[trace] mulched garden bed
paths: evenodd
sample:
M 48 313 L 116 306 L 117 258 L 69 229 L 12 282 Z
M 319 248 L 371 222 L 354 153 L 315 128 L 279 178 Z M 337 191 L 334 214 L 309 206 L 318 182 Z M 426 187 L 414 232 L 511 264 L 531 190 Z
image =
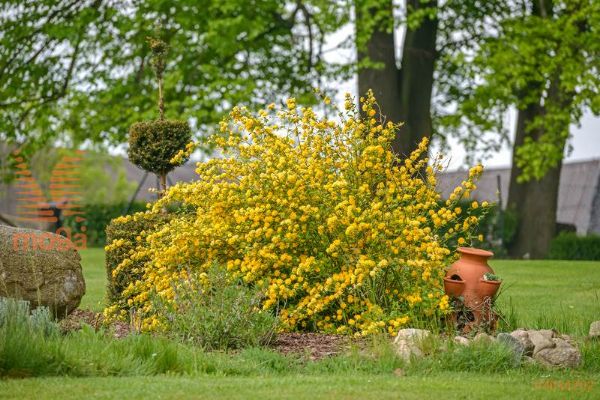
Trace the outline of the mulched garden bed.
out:
M 80 330 L 85 323 L 97 331 L 102 325 L 103 327 L 104 319 L 102 313 L 98 313 L 90 310 L 84 310 L 76 309 L 69 315 L 60 321 L 59 324 L 61 331 L 66 334 L 67 333 Z M 115 338 L 122 338 L 134 331 L 130 324 L 116 320 L 108 325 L 109 330 Z
M 308 356 L 311 360 L 315 360 L 339 354 L 349 347 L 351 339 L 347 336 L 315 333 L 282 333 L 277 335 L 276 341 L 271 346 L 276 350 L 284 354 L 295 354 Z

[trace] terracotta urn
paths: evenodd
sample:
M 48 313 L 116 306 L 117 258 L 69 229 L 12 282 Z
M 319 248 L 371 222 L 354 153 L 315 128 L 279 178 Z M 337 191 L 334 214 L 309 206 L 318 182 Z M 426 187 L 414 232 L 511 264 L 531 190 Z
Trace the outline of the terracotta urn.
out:
M 484 274 L 488 273 L 493 274 L 494 272 L 487 262 L 488 259 L 493 256 L 492 252 L 480 249 L 472 248 L 460 247 L 456 250 L 460 253 L 460 259 L 450 266 L 446 274 L 446 278 L 454 281 L 458 280 L 464 282 L 464 287 L 462 294 L 465 306 L 472 309 L 478 309 L 482 303 L 486 295 L 494 285 L 490 285 L 490 281 L 483 281 Z M 451 296 L 453 294 L 448 292 L 446 293 Z M 446 279 L 444 279 L 446 289 Z M 499 282 L 495 282 L 499 286 Z

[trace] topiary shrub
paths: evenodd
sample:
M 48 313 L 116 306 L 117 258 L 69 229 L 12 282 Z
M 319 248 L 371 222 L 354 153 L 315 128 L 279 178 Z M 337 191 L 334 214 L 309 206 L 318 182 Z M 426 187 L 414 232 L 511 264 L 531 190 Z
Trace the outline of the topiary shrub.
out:
M 151 64 L 155 72 L 158 86 L 158 103 L 159 119 L 154 121 L 140 122 L 134 124 L 130 127 L 128 156 L 130 161 L 144 170 L 154 173 L 160 178 L 161 187 L 164 193 L 167 186 L 166 175 L 177 166 L 186 162 L 193 148 L 189 146 L 191 139 L 191 129 L 187 121 L 165 119 L 164 114 L 163 75 L 166 64 L 167 44 L 158 38 L 148 38 L 150 46 L 153 55 Z
M 591 260 L 600 261 L 600 235 L 577 236 L 575 233 L 565 232 L 560 234 L 552 240 L 549 253 L 548 258 L 552 259 L 573 260 Z
M 176 163 L 172 162 L 173 158 L 181 151 L 186 148 L 186 146 L 191 140 L 191 131 L 188 121 L 168 120 L 162 120 L 158 120 L 145 122 L 139 122 L 132 125 L 129 134 L 129 143 L 128 156 L 130 161 L 144 170 L 157 174 L 161 178 L 165 176 L 177 166 L 183 164 L 188 158 L 181 159 Z
M 215 265 L 225 266 L 230 278 L 262 291 L 261 310 L 278 314 L 282 329 L 367 334 L 385 331 L 392 334 L 407 323 L 416 326 L 435 322 L 450 308 L 441 283 L 446 268 L 454 259 L 452 243 L 469 245 L 479 219 L 470 206 L 457 212 L 458 202 L 476 188 L 474 181 L 482 172 L 482 166 L 474 167 L 446 201 L 440 204 L 440 195 L 436 190 L 436 173 L 441 167 L 440 163 L 428 164 L 426 139 L 408 158 L 401 159 L 393 153 L 391 145 L 398 127 L 375 116 L 377 107 L 371 94 L 362 104 L 363 118 L 348 96 L 345 111 L 338 111 L 339 119 L 320 118 L 309 108 L 298 109 L 294 99 L 287 100 L 287 109 L 275 112 L 273 104 L 255 115 L 243 108 L 235 108 L 221 126 L 221 134 L 213 138 L 213 142 L 223 156 L 198 164 L 199 181 L 174 185 L 153 207 L 150 213 L 159 214 L 172 202 L 195 208 L 195 213 L 178 215 L 139 243 L 131 262 L 143 259 L 142 275 L 125 294 L 139 313 L 143 330 L 167 328 L 172 321 L 154 305 L 169 303 L 176 311 L 186 312 L 177 295 L 179 286 L 190 276 L 203 276 Z
M 105 261 L 107 277 L 107 297 L 109 302 L 113 307 L 113 313 L 118 312 L 120 316 L 126 316 L 131 304 L 128 297 L 124 293 L 127 288 L 143 276 L 143 265 L 147 260 L 142 257 L 135 257 L 135 251 L 141 241 L 149 234 L 164 225 L 170 218 L 169 214 L 159 213 L 140 212 L 132 215 L 124 216 L 113 219 L 106 228 L 107 245 L 105 249 Z

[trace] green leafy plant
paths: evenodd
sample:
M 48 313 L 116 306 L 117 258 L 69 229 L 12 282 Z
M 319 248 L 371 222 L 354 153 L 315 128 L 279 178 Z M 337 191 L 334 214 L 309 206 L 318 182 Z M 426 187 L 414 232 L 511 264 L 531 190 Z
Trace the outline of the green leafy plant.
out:
M 224 269 L 218 266 L 214 266 L 206 273 L 197 275 L 193 274 L 188 277 L 184 285 L 177 285 L 175 289 L 175 295 L 178 299 L 177 307 L 159 300 L 156 307 L 167 315 L 168 327 L 167 334 L 185 342 L 189 342 L 210 350 L 217 350 L 236 349 L 269 344 L 274 338 L 277 325 L 277 319 L 270 311 L 261 311 L 260 306 L 263 296 L 258 288 L 253 289 L 239 281 L 230 279 Z
M 483 276 L 483 280 L 488 281 L 501 281 L 500 277 L 494 274 L 490 273 L 485 273 Z

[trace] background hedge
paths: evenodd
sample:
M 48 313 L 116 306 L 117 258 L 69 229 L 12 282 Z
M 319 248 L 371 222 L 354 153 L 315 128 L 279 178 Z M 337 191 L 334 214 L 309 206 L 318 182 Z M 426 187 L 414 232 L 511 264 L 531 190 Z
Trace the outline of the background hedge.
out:
M 562 233 L 552 240 L 551 246 L 548 258 L 552 259 L 575 260 L 600 260 L 600 236 L 596 235 L 578 236 L 574 233 Z
M 82 232 L 81 226 L 86 226 L 85 234 L 87 235 L 87 247 L 103 247 L 107 243 L 106 230 L 112 219 L 125 214 L 132 214 L 145 210 L 146 207 L 144 202 L 134 202 L 129 211 L 126 213 L 128 203 L 123 203 L 105 204 L 88 204 L 81 207 L 84 214 L 85 220 L 82 224 L 75 221 L 75 216 L 68 216 L 63 218 L 63 225 L 69 228 L 74 232 Z

